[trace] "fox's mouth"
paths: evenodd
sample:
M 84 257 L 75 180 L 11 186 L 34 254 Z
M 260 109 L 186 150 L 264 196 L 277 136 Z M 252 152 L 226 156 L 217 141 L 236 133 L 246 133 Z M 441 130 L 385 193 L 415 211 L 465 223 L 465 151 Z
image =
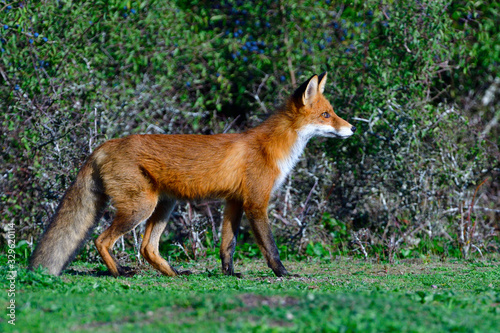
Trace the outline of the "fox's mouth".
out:
M 339 131 L 334 130 L 324 134 L 327 134 L 324 136 L 336 138 L 345 139 L 353 135 L 356 129 L 353 125 L 351 128 L 343 127 Z
M 331 138 L 346 139 L 353 135 L 352 134 L 344 135 L 339 134 L 335 132 L 331 132 L 333 133 L 329 133 L 326 135 L 324 136 L 327 137 Z
M 299 131 L 302 136 L 308 139 L 314 136 L 319 136 L 333 138 L 338 138 L 345 139 L 353 135 L 356 128 L 354 126 L 350 127 L 343 126 L 338 131 L 335 127 L 326 125 L 307 125 Z

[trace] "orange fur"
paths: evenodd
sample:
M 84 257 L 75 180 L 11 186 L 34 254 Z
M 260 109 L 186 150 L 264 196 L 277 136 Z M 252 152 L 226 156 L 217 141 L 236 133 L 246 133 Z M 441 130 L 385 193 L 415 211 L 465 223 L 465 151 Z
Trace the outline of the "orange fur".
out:
M 110 252 L 117 239 L 134 228 L 142 221 L 147 221 L 141 253 L 154 267 L 166 275 L 172 276 L 180 274 L 159 255 L 158 243 L 176 199 L 189 200 L 213 197 L 223 198 L 227 201 L 223 224 L 220 252 L 224 274 L 234 275 L 233 256 L 237 233 L 243 212 L 247 215 L 257 242 L 269 266 L 277 276 L 288 275 L 287 271 L 282 264 L 271 231 L 267 214 L 268 203 L 272 193 L 292 169 L 309 138 L 316 135 L 346 137 L 352 135 L 355 128 L 335 114 L 330 104 L 323 95 L 326 78 L 326 73 L 318 77 L 314 76 L 299 87 L 282 108 L 260 126 L 238 134 L 196 135 L 135 135 L 107 141 L 95 150 L 79 173 L 75 182 L 64 197 L 57 214 L 42 237 L 32 257 L 31 267 L 41 265 L 48 268 L 51 273 L 58 274 L 70 260 L 99 216 L 98 212 L 108 197 L 118 211 L 111 226 L 96 239 L 96 246 L 109 270 L 115 277 L 128 272 L 117 264 Z M 69 207 L 69 201 L 78 203 Z

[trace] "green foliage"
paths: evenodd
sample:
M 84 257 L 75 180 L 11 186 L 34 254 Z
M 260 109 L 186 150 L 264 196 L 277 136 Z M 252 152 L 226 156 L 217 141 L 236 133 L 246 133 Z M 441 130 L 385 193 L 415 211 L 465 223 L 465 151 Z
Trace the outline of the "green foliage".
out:
M 206 269 L 218 265 L 215 261 L 202 260 L 196 274 L 187 277 L 169 278 L 157 275 L 150 270 L 130 278 L 96 277 L 93 270 L 87 266 L 73 265 L 74 273 L 56 277 L 44 275 L 39 272 L 19 271 L 20 292 L 16 294 L 17 318 L 15 329 L 28 332 L 55 331 L 129 331 L 133 332 L 184 331 L 190 332 L 223 331 L 290 331 L 305 332 L 346 330 L 369 332 L 391 331 L 426 332 L 466 331 L 489 332 L 498 331 L 499 300 L 500 294 L 498 260 L 476 263 L 455 262 L 427 263 L 408 262 L 389 266 L 349 260 L 334 261 L 286 262 L 293 272 L 301 274 L 299 278 L 276 278 L 261 271 L 265 264 L 257 260 L 237 264 L 247 276 L 241 279 L 213 274 Z M 6 321 L 1 321 L 0 328 L 3 332 L 12 330 Z
M 29 256 L 31 255 L 31 251 L 28 242 L 25 240 L 20 240 L 16 245 L 14 249 L 15 253 L 13 254 L 15 257 L 16 264 L 20 266 L 26 266 L 28 262 Z M 6 265 L 6 262 L 2 262 L 0 261 L 0 265 Z M 8 258 L 6 257 L 1 256 L 0 260 L 6 259 Z M 4 251 L 5 254 L 8 251 Z
M 478 102 L 499 76 L 499 4 L 482 1 L 290 1 L 149 1 L 16 2 L 3 6 L 0 21 L 1 129 L 3 175 L 0 179 L 1 218 L 18 224 L 18 239 L 33 244 L 87 154 L 106 139 L 134 133 L 214 133 L 252 126 L 264 119 L 298 84 L 315 73 L 329 71 L 326 94 L 339 114 L 357 126 L 359 134 L 346 141 L 322 141 L 311 144 L 304 163 L 319 179 L 308 215 L 276 204 L 277 213 L 286 212 L 285 221 L 293 221 L 277 232 L 289 250 L 312 255 L 360 253 L 351 233 L 367 229 L 361 242 L 371 254 L 402 257 L 449 253 L 459 246 L 460 228 L 474 185 L 489 175 L 492 180 L 480 206 L 495 209 L 499 150 L 497 97 L 487 107 Z M 498 213 L 476 214 L 478 229 L 472 241 L 482 251 L 494 251 L 498 246 L 498 236 L 491 237 Z M 310 175 L 299 167 L 293 182 L 295 203 L 304 203 L 310 190 Z M 188 256 L 177 245 L 163 250 L 170 256 Z M 243 252 L 250 257 L 256 255 L 256 245 L 244 245 Z M 208 253 L 214 252 L 215 244 L 207 244 Z M 188 236 L 176 239 L 182 247 Z M 286 196 L 285 189 L 276 194 L 280 199 Z M 323 162 L 316 158 L 327 151 Z
M 306 250 L 306 255 L 317 258 L 328 257 L 330 253 L 327 251 L 321 243 L 312 243 L 312 242 L 307 245 Z
M 452 71 L 452 77 L 446 76 L 448 83 L 453 85 L 452 93 L 454 97 L 461 95 L 465 89 L 472 89 L 476 92 L 486 82 L 490 82 L 500 75 L 499 65 L 500 61 L 500 46 L 498 42 L 500 31 L 500 6 L 498 3 L 485 1 L 454 1 L 450 3 L 448 11 L 453 21 L 453 27 L 457 30 L 462 32 L 463 39 L 457 47 L 457 55 L 463 55 L 454 59 L 458 60 L 459 67 Z

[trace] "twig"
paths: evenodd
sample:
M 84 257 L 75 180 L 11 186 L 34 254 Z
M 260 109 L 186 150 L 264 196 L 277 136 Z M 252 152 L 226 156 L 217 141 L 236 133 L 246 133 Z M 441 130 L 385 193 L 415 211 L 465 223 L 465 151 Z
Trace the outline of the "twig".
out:
M 410 231 L 405 232 L 395 243 L 395 247 L 399 246 L 400 243 L 409 236 L 413 235 L 415 233 L 420 230 L 424 227 L 424 225 L 423 223 L 414 229 Z
M 301 213 L 300 218 L 301 222 L 304 218 L 304 217 L 307 212 L 306 208 L 308 207 L 308 203 L 311 197 L 312 193 L 317 185 L 318 185 L 318 181 L 319 180 L 315 179 L 315 182 L 308 195 L 304 204 L 304 206 Z
M 360 247 L 366 260 L 368 256 L 367 252 L 365 248 L 362 243 L 362 242 L 359 238 L 357 234 L 357 232 L 351 232 L 351 234 L 353 238 L 355 243 L 357 243 Z
M 226 125 L 223 131 L 223 133 L 227 133 L 228 130 L 233 126 L 235 122 L 239 119 L 240 115 L 239 115 L 228 125 Z
M 94 128 L 93 132 L 95 133 L 92 133 L 92 129 L 90 129 L 89 148 L 89 153 L 92 153 L 93 150 L 92 147 L 94 139 L 97 135 L 97 108 L 94 108 Z
M 303 233 L 307 225 L 307 223 L 303 223 L 304 218 L 307 213 L 308 209 L 307 210 L 309 200 L 313 191 L 317 185 L 319 180 L 315 179 L 315 183 L 311 189 L 307 197 L 300 215 L 300 218 L 295 219 L 300 227 L 299 231 L 294 235 L 290 237 L 290 241 L 292 241 L 296 238 Z
M 138 244 L 137 237 L 136 228 L 135 228 L 132 230 L 134 242 L 134 246 L 136 250 L 137 254 L 136 255 L 138 259 L 139 264 L 143 264 L 142 263 L 140 252 L 140 249 Z
M 178 247 L 181 248 L 181 249 L 188 258 L 190 261 L 191 259 L 191 258 L 188 253 L 184 246 L 180 243 L 178 242 L 174 242 L 173 245 Z
M 216 229 L 214 220 L 211 212 L 210 207 L 207 203 L 206 206 L 206 207 L 209 218 L 211 222 L 213 237 L 214 244 L 218 244 L 219 242 L 219 241 Z
M 486 125 L 484 129 L 479 136 L 479 141 L 482 141 L 488 134 L 491 130 L 491 129 L 496 127 L 500 119 L 500 110 L 497 110 L 495 115 L 491 121 Z
M 3 69 L 0 65 L 0 73 L 5 81 L 6 82 L 7 82 L 9 86 L 13 86 L 12 85 L 9 80 L 7 76 L 3 70 Z
M 269 77 L 271 77 L 267 74 L 266 74 L 261 83 L 260 83 L 256 93 L 254 94 L 250 94 L 252 93 L 248 92 L 259 104 L 260 108 L 261 107 L 265 114 L 269 114 L 265 105 L 261 100 L 259 96 L 260 91 Z
M 277 219 L 284 223 L 287 226 L 291 225 L 290 224 L 290 222 L 284 218 L 284 217 L 279 214 L 275 212 L 270 213 Z
M 484 260 L 484 257 L 481 251 L 476 245 L 472 244 L 470 245 L 474 248 L 480 253 L 482 259 L 483 258 Z
M 482 210 L 487 212 L 491 212 L 500 213 L 500 209 L 495 209 L 484 207 L 479 207 L 475 206 L 474 209 L 475 210 Z M 457 212 L 461 210 L 461 208 L 451 208 L 447 210 L 442 212 L 441 214 L 444 215 Z
M 290 197 L 291 182 L 291 178 L 289 175 L 288 179 L 288 183 L 286 187 L 286 189 L 284 201 L 283 214 L 285 216 L 287 216 L 288 201 Z
M 477 186 L 474 193 L 469 209 L 467 220 L 468 225 L 470 226 L 470 221 L 472 210 L 473 208 L 476 195 L 480 187 L 485 184 L 488 179 L 487 177 L 486 179 Z M 477 219 L 476 219 L 473 224 L 470 232 L 468 241 L 471 241 L 471 239 L 474 233 L 477 221 Z
M 363 118 L 353 117 L 352 120 L 365 122 L 370 123 L 370 120 L 365 119 Z
M 390 20 L 390 18 L 385 11 L 385 9 L 383 9 L 382 12 L 386 19 L 389 20 Z

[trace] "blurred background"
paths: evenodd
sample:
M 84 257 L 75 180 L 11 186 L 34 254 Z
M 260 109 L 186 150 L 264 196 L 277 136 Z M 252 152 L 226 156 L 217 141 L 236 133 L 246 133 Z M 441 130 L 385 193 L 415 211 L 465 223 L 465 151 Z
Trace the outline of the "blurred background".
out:
M 312 139 L 298 165 L 272 201 L 269 214 L 283 256 L 334 258 L 338 256 L 371 257 L 389 261 L 407 258 L 478 258 L 499 252 L 500 212 L 500 67 L 500 4 L 487 1 L 374 1 L 36 1 L 1 1 L 0 6 L 0 131 L 1 143 L 0 212 L 3 226 L 0 246 L 6 247 L 5 223 L 15 223 L 18 256 L 24 264 L 66 189 L 71 184 L 87 155 L 105 140 L 137 133 L 188 133 L 207 134 L 242 131 L 261 123 L 310 75 L 329 72 L 325 93 L 338 115 L 359 128 L 349 140 Z M 181 260 L 216 254 L 223 202 L 213 200 L 179 204 L 165 235 L 160 249 L 166 257 Z M 136 261 L 143 225 L 116 244 L 117 256 Z M 244 220 L 236 256 L 246 257 L 261 256 Z M 92 242 L 88 242 L 78 257 L 84 261 L 98 260 Z M 113 207 L 108 208 L 94 234 L 100 233 L 112 221 Z

